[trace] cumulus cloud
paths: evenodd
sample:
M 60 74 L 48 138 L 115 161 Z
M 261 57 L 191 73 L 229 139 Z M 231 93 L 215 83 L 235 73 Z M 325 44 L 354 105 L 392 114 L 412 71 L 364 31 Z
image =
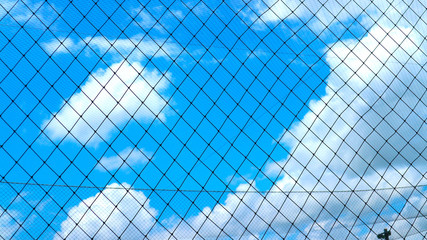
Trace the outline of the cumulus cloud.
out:
M 325 238 L 333 235 L 337 224 L 348 223 L 347 227 L 342 225 L 339 235 L 346 231 L 350 238 L 359 239 L 361 235 L 373 240 L 376 234 L 370 233 L 366 236 L 361 227 L 351 230 L 348 226 L 355 225 L 357 217 L 366 219 L 382 212 L 381 216 L 395 223 L 392 227 L 395 235 L 403 236 L 414 234 L 419 237 L 419 232 L 427 227 L 424 208 L 426 191 L 412 192 L 408 190 L 413 186 L 426 184 L 425 172 L 427 172 L 426 155 L 427 142 L 425 138 L 427 131 L 426 123 L 427 113 L 425 106 L 427 102 L 426 87 L 423 81 L 427 75 L 426 71 L 422 66 L 426 64 L 424 37 L 412 28 L 388 28 L 386 24 L 372 28 L 367 36 L 360 41 L 348 40 L 335 43 L 327 53 L 327 61 L 332 71 L 327 80 L 326 94 L 321 99 L 310 102 L 309 106 L 310 110 L 303 119 L 284 132 L 281 142 L 291 148 L 290 154 L 284 161 L 268 163 L 266 170 L 273 176 L 283 176 L 271 190 L 315 191 L 320 190 L 333 191 L 361 189 L 410 187 L 396 190 L 394 194 L 365 192 L 353 193 L 329 193 L 322 197 L 317 193 L 294 199 L 294 204 L 305 203 L 300 207 L 305 212 L 297 218 L 304 218 L 300 226 L 306 226 L 299 236 L 308 235 L 312 238 Z M 408 203 L 401 212 L 392 206 L 394 201 L 407 201 L 403 197 L 408 191 L 412 194 L 408 202 L 420 201 L 422 205 Z M 394 221 L 398 219 L 412 218 L 414 223 L 411 232 L 400 224 L 411 225 L 408 220 Z M 375 231 L 380 232 L 390 222 L 375 225 Z M 287 204 L 285 199 L 272 199 L 270 202 Z M 418 209 L 411 213 L 408 209 Z M 393 209 L 390 214 L 386 209 Z
M 137 165 L 146 163 L 148 160 L 147 152 L 143 149 L 139 149 L 128 147 L 123 150 L 117 155 L 109 157 L 103 157 L 99 162 L 99 163 L 96 168 L 101 171 L 103 170 L 112 171 L 120 168 L 121 169 L 125 169 L 129 167 Z
M 343 22 L 356 19 L 367 29 L 371 27 L 386 16 L 390 19 L 390 23 L 396 20 L 407 27 L 412 23 L 417 23 L 416 19 L 423 14 L 422 12 L 425 7 L 422 1 L 401 1 L 397 3 L 384 0 L 371 1 L 367 0 L 342 1 L 336 0 L 330 0 L 325 2 L 317 0 L 308 0 L 304 1 L 296 0 L 259 0 L 248 3 L 255 12 L 251 14 L 246 14 L 259 25 L 266 23 L 276 23 L 283 20 L 295 21 L 297 22 L 301 21 L 305 23 L 309 22 L 310 29 L 319 32 L 328 27 L 335 27 L 334 32 L 336 32 Z M 404 14 L 406 20 L 402 21 L 399 17 Z M 396 15 L 393 19 L 392 15 Z
M 151 239 L 202 239 L 224 237 L 248 236 L 248 234 L 255 234 L 267 227 L 266 222 L 262 217 L 271 218 L 273 208 L 263 209 L 261 217 L 254 214 L 255 207 L 260 206 L 263 196 L 255 192 L 247 194 L 243 192 L 248 190 L 253 191 L 255 187 L 248 184 L 243 184 L 236 189 L 242 193 L 235 194 L 229 194 L 225 204 L 220 204 L 211 209 L 207 207 L 197 215 L 184 220 L 171 217 L 160 222 L 155 220 L 158 211 L 151 207 L 148 200 L 142 192 L 133 190 L 127 190 L 129 184 L 123 184 L 123 189 L 117 184 L 112 184 L 100 193 L 83 201 L 68 212 L 68 219 L 61 224 L 61 230 L 56 238 L 85 239 L 91 238 L 100 239 L 115 239 L 119 236 L 128 239 L 141 239 L 145 234 Z
M 61 223 L 61 229 L 56 235 L 54 239 L 125 239 L 144 239 L 145 234 L 152 228 L 155 223 L 155 218 L 158 213 L 155 209 L 150 206 L 150 202 L 141 191 L 129 190 L 129 184 L 119 185 L 115 183 L 108 186 L 106 189 L 92 197 L 86 199 L 68 211 L 68 217 L 65 221 Z
M 282 142 L 292 147 L 290 157 L 279 163 L 272 163 L 266 168 L 271 172 L 282 171 L 305 184 L 299 184 L 307 189 L 313 189 L 320 179 L 319 188 L 333 189 L 338 186 L 344 189 L 354 189 L 360 184 L 372 187 L 380 185 L 386 187 L 416 185 L 420 180 L 425 181 L 423 175 L 426 171 L 426 154 L 424 150 L 427 146 L 425 137 L 426 129 L 425 120 L 427 116 L 425 105 L 427 101 L 426 90 L 422 80 L 427 74 L 422 67 L 426 62 L 425 49 L 420 49 L 423 39 L 410 29 L 388 29 L 376 27 L 371 30 L 369 35 L 358 42 L 351 40 L 336 43 L 327 55 L 327 61 L 333 70 L 327 80 L 326 96 L 309 104 L 310 112 L 305 115 L 303 120 L 293 125 L 283 136 Z M 377 180 L 369 183 L 352 182 L 351 179 L 359 179 L 372 174 L 377 176 Z M 346 187 L 339 179 L 345 179 Z
M 116 130 L 124 123 L 133 118 L 137 120 L 148 121 L 158 118 L 165 122 L 165 113 L 166 101 L 160 94 L 168 85 L 168 81 L 171 77 L 170 74 L 162 74 L 156 70 L 151 70 L 145 69 L 137 62 L 130 64 L 125 61 L 111 65 L 106 69 L 100 69 L 91 75 L 87 81 L 81 87 L 81 91 L 76 93 L 63 103 L 59 111 L 52 117 L 44 122 L 43 126 L 47 134 L 51 139 L 60 140 L 66 137 L 84 144 L 88 143 L 94 145 L 109 138 L 112 131 Z
M 385 190 L 374 193 L 370 191 L 340 192 L 306 192 L 290 191 L 295 183 L 287 178 L 287 184 L 281 187 L 289 191 L 278 191 L 275 187 L 266 194 L 258 193 L 255 185 L 243 184 L 237 188 L 237 193 L 230 193 L 223 204 L 217 204 L 213 209 L 206 207 L 197 215 L 175 224 L 168 232 L 163 232 L 164 238 L 180 239 L 241 238 L 245 239 L 256 238 L 280 239 L 293 236 L 297 239 L 325 239 L 329 236 L 333 239 L 339 239 L 343 236 L 349 236 L 345 239 L 360 239 L 375 236 L 367 229 L 373 227 L 374 233 L 379 233 L 386 227 L 392 227 L 394 236 L 405 236 L 409 233 L 414 234 L 421 232 L 427 227 L 427 221 L 424 216 L 427 212 L 423 204 L 425 204 L 425 198 L 422 194 L 414 193 L 400 213 L 387 213 L 390 206 L 386 199 L 397 193 L 392 190 Z M 400 194 L 411 195 L 412 189 L 399 189 Z M 396 197 L 392 200 L 405 201 L 405 197 Z M 385 212 L 378 220 L 376 213 Z M 409 227 L 412 223 L 416 223 Z
M 280 239 L 293 236 L 297 239 L 325 239 L 329 236 L 333 239 L 341 239 L 344 235 L 348 239 L 375 239 L 376 233 L 380 233 L 385 228 L 392 228 L 394 237 L 403 237 L 412 234 L 417 234 L 427 227 L 425 196 L 411 193 L 412 189 L 400 190 L 401 195 L 412 195 L 401 211 L 382 216 L 382 219 L 375 220 L 377 216 L 372 211 L 386 211 L 388 203 L 386 199 L 396 191 L 389 189 L 375 193 L 362 191 L 348 192 L 336 192 L 332 194 L 328 192 L 290 192 L 270 191 L 265 195 L 256 191 L 256 187 L 253 182 L 249 184 L 242 184 L 236 189 L 236 193 L 229 193 L 224 203 L 218 204 L 213 208 L 206 207 L 197 215 L 184 219 L 172 217 L 156 222 L 159 210 L 154 209 L 142 192 L 133 190 L 125 190 L 130 186 L 125 184 L 123 190 L 116 184 L 112 184 L 105 190 L 83 201 L 68 212 L 68 219 L 61 224 L 61 230 L 58 234 L 57 239 L 67 237 L 73 239 L 88 239 L 92 237 L 96 239 L 115 239 L 120 236 L 127 239 L 140 239 L 143 235 L 150 239 L 241 239 L 255 239 L 263 236 L 269 239 Z M 404 201 L 403 196 L 393 200 Z M 365 203 L 369 204 L 369 210 L 366 209 Z M 367 227 L 373 227 L 373 233 Z M 290 181 L 287 187 L 292 188 Z
M 197 226 L 196 231 L 204 236 L 225 236 L 263 235 L 278 238 L 294 234 L 298 237 L 314 239 L 346 235 L 350 239 L 370 238 L 375 235 L 366 228 L 374 226 L 375 233 L 379 233 L 385 225 L 392 224 L 394 235 L 404 236 L 418 233 L 427 227 L 425 216 L 425 190 L 413 191 L 413 186 L 426 184 L 425 173 L 427 169 L 425 150 L 427 146 L 426 135 L 426 86 L 422 83 L 427 74 L 423 67 L 427 60 L 422 36 L 409 28 L 389 28 L 377 26 L 371 29 L 370 33 L 360 41 L 350 40 L 335 43 L 327 53 L 327 62 L 333 70 L 327 80 L 326 94 L 319 100 L 311 101 L 310 109 L 301 122 L 295 123 L 284 135 L 280 142 L 291 147 L 290 155 L 282 161 L 270 163 L 266 168 L 272 176 L 282 176 L 267 194 L 256 193 L 230 194 L 223 204 L 216 205 L 212 210 L 208 209 L 179 226 L 177 233 L 191 232 L 186 225 Z M 406 222 L 397 219 L 404 218 L 416 222 L 411 231 L 399 225 Z M 370 189 L 395 187 L 399 189 L 375 192 Z M 397 201 L 407 202 L 404 208 L 400 209 L 393 204 Z M 382 220 L 377 218 L 377 213 L 389 222 L 381 224 Z M 251 187 L 245 186 L 249 189 L 256 187 L 254 182 Z

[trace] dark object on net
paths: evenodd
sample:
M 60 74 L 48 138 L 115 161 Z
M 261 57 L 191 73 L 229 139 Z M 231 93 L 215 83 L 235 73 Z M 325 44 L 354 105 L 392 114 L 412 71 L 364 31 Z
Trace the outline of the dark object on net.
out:
M 389 240 L 389 236 L 391 235 L 391 231 L 389 231 L 386 229 L 384 229 L 384 232 L 380 234 L 377 235 L 378 240 L 379 239 L 382 239 Z

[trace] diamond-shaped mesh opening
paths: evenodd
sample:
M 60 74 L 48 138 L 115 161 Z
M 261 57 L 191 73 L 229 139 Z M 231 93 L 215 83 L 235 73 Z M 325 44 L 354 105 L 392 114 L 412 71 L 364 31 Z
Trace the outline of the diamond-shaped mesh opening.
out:
M 425 31 L 427 27 L 427 5 L 422 1 L 317 1 L 252 0 L 246 1 L 169 1 L 157 0 L 59 1 L 8 0 L 0 2 L 0 239 L 389 239 L 423 239 L 427 237 L 427 149 L 427 69 L 427 47 Z

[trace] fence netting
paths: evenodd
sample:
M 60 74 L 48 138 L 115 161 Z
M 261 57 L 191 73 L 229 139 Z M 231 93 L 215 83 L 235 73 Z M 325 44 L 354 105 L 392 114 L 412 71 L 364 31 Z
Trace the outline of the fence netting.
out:
M 41 0 L 0 0 L 0 239 L 375 239 L 387 229 L 391 234 L 388 239 L 425 239 L 427 235 L 427 36 L 427 3 L 420 0 L 345 0 L 229 0 L 89 0 L 85 1 Z

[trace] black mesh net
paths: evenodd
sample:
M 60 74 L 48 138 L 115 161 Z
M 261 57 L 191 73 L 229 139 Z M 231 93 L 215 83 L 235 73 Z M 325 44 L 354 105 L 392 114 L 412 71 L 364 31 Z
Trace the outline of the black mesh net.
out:
M 283 0 L 207 1 L 137 0 L 73 1 L 1 0 L 0 8 L 0 239 L 326 239 L 425 239 L 427 235 L 427 175 L 427 93 L 427 3 L 415 0 L 393 1 Z

